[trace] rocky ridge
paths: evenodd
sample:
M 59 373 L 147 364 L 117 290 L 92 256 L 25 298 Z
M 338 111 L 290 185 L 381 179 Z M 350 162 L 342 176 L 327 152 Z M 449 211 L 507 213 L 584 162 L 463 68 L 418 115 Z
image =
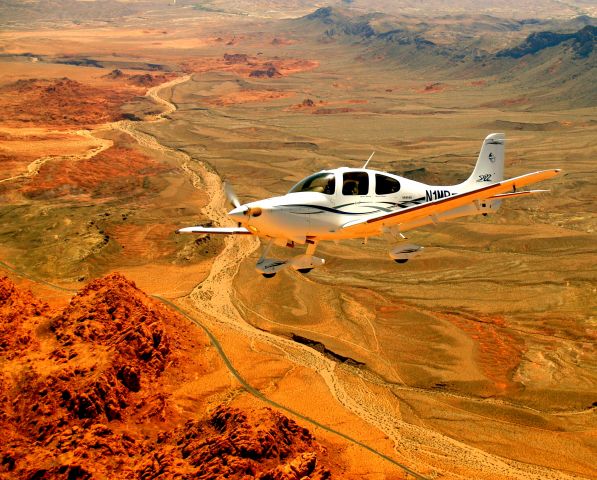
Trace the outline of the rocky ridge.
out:
M 593 51 L 595 46 L 597 35 L 597 27 L 588 25 L 574 33 L 559 33 L 548 31 L 535 32 L 528 36 L 525 41 L 515 47 L 497 52 L 495 57 L 509 57 L 517 59 L 528 55 L 535 54 L 545 49 L 557 46 L 563 43 L 569 43 L 576 56 L 580 58 L 587 58 Z
M 114 69 L 109 73 L 101 77 L 103 78 L 111 80 L 123 80 L 132 85 L 139 87 L 152 87 L 168 81 L 175 77 L 175 74 L 152 74 L 148 73 L 140 74 L 128 74 L 119 69 Z
M 20 80 L 0 87 L 0 100 L 3 106 L 0 116 L 0 120 L 4 125 L 19 126 L 45 125 L 54 127 L 71 126 L 91 126 L 123 119 L 120 106 L 134 97 L 138 92 L 123 90 L 101 88 L 83 84 L 79 82 L 65 77 L 60 79 L 34 79 Z
M 21 291 L 7 277 L 0 279 L 0 357 L 3 361 L 0 373 L 0 423 L 4 436 L 0 451 L 0 477 L 48 479 L 135 478 L 234 478 L 270 480 L 322 479 L 331 478 L 330 470 L 323 464 L 327 453 L 307 429 L 269 407 L 248 412 L 222 404 L 207 414 L 181 413 L 172 397 L 172 379 L 184 378 L 185 354 L 190 335 L 185 320 L 144 294 L 131 282 L 119 274 L 111 274 L 84 287 L 62 311 L 55 311 L 28 292 Z M 192 328 L 193 343 L 208 343 Z

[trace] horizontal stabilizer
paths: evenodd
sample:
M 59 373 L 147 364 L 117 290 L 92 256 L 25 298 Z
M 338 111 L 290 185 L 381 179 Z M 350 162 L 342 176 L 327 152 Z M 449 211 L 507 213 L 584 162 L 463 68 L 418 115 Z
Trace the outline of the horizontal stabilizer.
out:
M 219 228 L 196 226 L 191 227 L 187 227 L 179 229 L 176 233 L 187 233 L 210 234 L 236 234 L 238 235 L 247 234 L 251 235 L 253 233 L 247 229 L 243 227 L 227 227 Z

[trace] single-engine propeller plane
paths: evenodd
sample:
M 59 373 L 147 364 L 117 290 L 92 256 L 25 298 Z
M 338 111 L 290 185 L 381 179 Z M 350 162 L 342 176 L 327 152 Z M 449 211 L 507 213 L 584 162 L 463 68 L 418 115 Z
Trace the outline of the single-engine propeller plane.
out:
M 241 204 L 230 188 L 225 186 L 226 195 L 234 208 L 227 214 L 239 226 L 217 228 L 198 226 L 182 228 L 177 233 L 254 235 L 268 240 L 256 266 L 257 271 L 267 278 L 271 278 L 282 269 L 290 267 L 305 274 L 326 261 L 313 255 L 320 241 L 385 236 L 396 241 L 405 239 L 403 233 L 412 229 L 470 215 L 486 215 L 497 211 L 503 200 L 547 190 L 519 190 L 519 188 L 559 175 L 560 169 L 544 170 L 504 180 L 504 153 L 505 134 L 493 133 L 485 138 L 475 167 L 470 177 L 462 183 L 451 186 L 431 186 L 392 174 L 367 168 L 370 158 L 362 168 L 342 168 L 320 171 L 298 182 L 287 194 L 245 204 Z M 398 263 L 404 263 L 421 253 L 423 247 L 404 243 L 391 249 L 388 255 Z M 273 244 L 291 247 L 306 245 L 306 252 L 287 260 L 267 258 Z

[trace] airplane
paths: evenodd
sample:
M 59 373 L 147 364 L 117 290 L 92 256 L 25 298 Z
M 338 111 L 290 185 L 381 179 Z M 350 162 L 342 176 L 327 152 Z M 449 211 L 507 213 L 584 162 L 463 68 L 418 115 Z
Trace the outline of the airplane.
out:
M 505 133 L 492 133 L 485 138 L 473 172 L 465 182 L 450 186 L 432 186 L 393 174 L 367 168 L 373 153 L 362 168 L 339 168 L 317 172 L 301 180 L 284 195 L 242 204 L 228 185 L 223 185 L 226 195 L 233 208 L 227 215 L 237 223 L 237 227 L 210 227 L 196 226 L 181 228 L 176 233 L 252 235 L 268 240 L 256 265 L 256 270 L 266 278 L 272 278 L 280 271 L 289 267 L 301 273 L 306 273 L 325 264 L 325 260 L 314 255 L 317 246 L 321 241 L 361 238 L 366 242 L 369 237 L 383 236 L 395 241 L 405 240 L 404 232 L 420 227 L 466 216 L 486 215 L 497 211 L 503 200 L 548 191 L 544 190 L 519 190 L 519 188 L 554 177 L 560 173 L 561 169 L 543 170 L 504 180 Z M 424 247 L 412 244 L 403 244 L 390 249 L 389 256 L 398 263 L 404 263 L 420 254 Z M 290 247 L 306 245 L 305 253 L 286 260 L 267 257 L 273 244 Z

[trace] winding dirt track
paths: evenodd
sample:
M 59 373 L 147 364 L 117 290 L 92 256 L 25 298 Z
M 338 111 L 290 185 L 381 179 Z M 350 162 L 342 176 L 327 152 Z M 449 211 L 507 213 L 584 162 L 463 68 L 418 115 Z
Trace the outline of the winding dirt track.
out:
M 113 141 L 94 135 L 97 133 L 115 129 L 120 130 L 134 137 L 140 144 L 144 145 L 144 138 L 140 138 L 132 126 L 133 122 L 125 120 L 103 125 L 93 130 L 83 129 L 68 132 L 94 141 L 96 145 L 83 154 L 63 155 L 54 155 L 44 156 L 36 159 L 28 165 L 26 171 L 8 178 L 0 179 L 0 183 L 12 181 L 37 175 L 44 164 L 50 161 L 69 160 L 87 160 L 92 158 L 107 149 L 113 146 Z M 146 92 L 145 96 L 150 98 L 158 104 L 164 107 L 164 111 L 149 119 L 150 122 L 164 121 L 166 116 L 176 110 L 176 106 L 159 96 L 159 92 L 166 88 L 173 87 L 178 84 L 188 81 L 191 75 L 186 75 L 173 80 L 151 88 Z M 146 146 L 162 151 L 170 150 L 165 148 L 153 139 L 153 142 Z M 47 132 L 50 133 L 65 133 L 63 132 Z
M 499 478 L 529 480 L 562 480 L 580 478 L 545 468 L 505 459 L 465 444 L 427 428 L 404 422 L 391 406 L 370 389 L 371 379 L 363 372 L 334 362 L 311 348 L 257 329 L 246 322 L 233 302 L 234 294 L 233 280 L 241 263 L 260 246 L 255 237 L 230 237 L 226 238 L 224 251 L 215 259 L 208 277 L 193 290 L 187 299 L 194 309 L 202 313 L 203 322 L 198 321 L 172 302 L 155 296 L 171 305 L 207 332 L 227 367 L 247 391 L 273 405 L 286 410 L 321 428 L 339 435 L 387 460 L 415 478 L 423 479 L 416 471 L 434 469 L 434 477 L 470 479 L 473 471 L 475 478 Z M 287 359 L 296 364 L 311 369 L 321 375 L 333 397 L 344 407 L 387 435 L 393 442 L 406 466 L 373 449 L 298 412 L 293 411 L 269 399 L 243 379 L 231 363 L 213 332 L 219 329 L 229 329 L 253 341 L 264 342 L 281 351 Z M 209 170 L 206 165 L 184 153 L 162 145 L 152 136 L 137 130 L 138 122 L 120 121 L 106 125 L 92 132 L 85 130 L 76 133 L 88 137 L 97 132 L 114 129 L 127 133 L 143 146 L 176 156 L 194 186 L 207 192 L 210 199 L 203 212 L 217 224 L 226 225 L 225 199 L 220 178 Z M 187 75 L 148 90 L 146 95 L 165 107 L 165 111 L 149 121 L 156 122 L 166 121 L 165 116 L 176 111 L 176 106 L 159 96 L 160 91 L 191 79 Z M 78 158 L 91 158 L 112 145 L 111 141 L 95 137 L 99 144 Z M 27 172 L 16 177 L 35 175 L 43 163 L 58 157 L 43 157 L 32 163 Z M 402 389 L 416 391 L 405 385 Z
M 92 131 L 84 129 L 68 133 L 75 134 L 88 139 L 91 139 L 96 142 L 96 145 L 83 154 L 65 155 L 51 155 L 38 158 L 29 164 L 26 171 L 20 174 L 0 180 L 1 183 L 17 180 L 18 179 L 32 177 L 38 174 L 42 166 L 49 161 L 64 160 L 84 160 L 92 158 L 113 145 L 113 141 L 94 136 Z M 106 127 L 100 127 L 95 131 L 98 131 L 110 128 L 111 124 Z

